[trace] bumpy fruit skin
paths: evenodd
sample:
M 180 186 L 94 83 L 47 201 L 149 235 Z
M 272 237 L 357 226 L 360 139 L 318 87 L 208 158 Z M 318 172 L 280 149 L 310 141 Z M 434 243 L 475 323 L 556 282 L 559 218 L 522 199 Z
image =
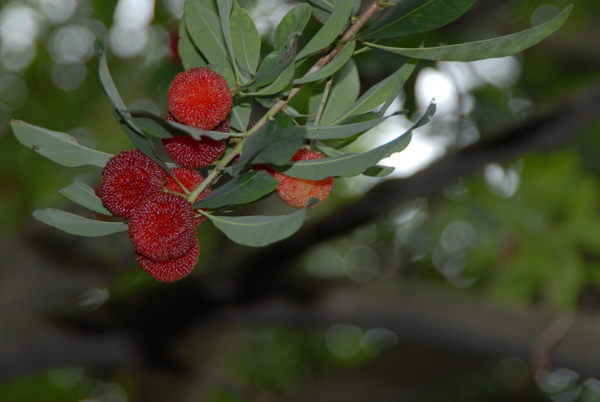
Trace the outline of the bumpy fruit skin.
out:
M 171 172 L 187 190 L 191 192 L 203 182 L 204 178 L 201 173 L 196 170 L 182 167 L 171 169 Z M 180 195 L 186 194 L 179 184 L 170 176 L 165 186 L 165 190 Z M 196 202 L 206 197 L 212 190 L 208 188 L 197 197 Z M 195 224 L 198 225 L 206 219 L 206 217 L 201 215 L 196 217 Z
M 315 181 L 291 177 L 270 168 L 264 165 L 259 165 L 254 168 L 257 170 L 265 170 L 281 183 L 276 189 L 276 193 L 288 204 L 293 207 L 299 209 L 304 208 L 309 200 L 313 197 L 317 198 L 321 201 L 310 207 L 312 208 L 321 203 L 326 199 L 334 183 L 333 177 L 329 177 L 322 180 Z M 319 159 L 324 158 L 323 154 L 305 149 L 300 149 L 291 159 L 291 161 L 301 161 Z
M 102 173 L 99 195 L 105 207 L 115 215 L 130 220 L 134 211 L 140 203 L 153 194 L 161 192 L 169 176 L 160 166 L 136 149 L 124 151 L 109 159 Z
M 192 245 L 188 251 L 180 257 L 163 261 L 155 261 L 146 257 L 140 253 L 136 253 L 136 259 L 140 267 L 158 281 L 167 282 L 174 282 L 186 276 L 192 271 L 198 260 L 199 254 L 199 249 L 198 242 L 194 241 Z
M 163 140 L 164 148 L 171 159 L 181 166 L 193 169 L 198 168 L 202 168 L 212 164 L 222 156 L 226 148 L 225 140 L 214 140 L 208 137 L 203 136 L 201 140 L 196 140 L 188 135 L 181 135 Z
M 194 219 L 196 214 L 190 203 L 181 196 L 162 192 L 150 196 L 136 208 L 129 224 L 129 236 L 137 252 L 154 261 L 164 261 L 180 257 L 188 251 L 195 240 L 195 226 Z
M 226 80 L 219 74 L 206 67 L 196 67 L 178 74 L 172 82 L 167 94 L 169 110 L 177 120 L 185 124 L 205 130 L 210 130 L 226 118 L 231 109 L 232 99 Z

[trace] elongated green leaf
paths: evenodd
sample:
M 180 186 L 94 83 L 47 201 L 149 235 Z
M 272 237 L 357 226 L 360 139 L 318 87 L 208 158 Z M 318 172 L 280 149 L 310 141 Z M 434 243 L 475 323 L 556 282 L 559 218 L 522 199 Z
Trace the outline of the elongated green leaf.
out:
M 126 134 L 135 146 L 143 153 L 157 163 L 164 169 L 168 171 L 167 167 L 157 154 L 154 145 L 151 140 L 146 137 L 142 131 L 138 128 L 130 115 L 121 113 L 126 107 L 115 85 L 109 70 L 106 58 L 106 38 L 100 38 L 95 42 L 95 47 L 99 63 L 99 75 L 101 83 L 107 95 L 115 107 L 114 114 L 124 130 Z
M 235 242 L 244 245 L 255 247 L 259 247 L 268 245 L 286 238 L 296 232 L 302 225 L 305 219 L 306 213 L 306 209 L 302 209 L 288 215 L 278 216 L 255 216 L 231 217 L 207 215 L 211 222 L 228 237 Z M 310 201 L 309 206 L 314 205 Z
M 435 111 L 435 103 L 432 102 L 425 113 L 411 128 L 395 139 L 385 144 L 363 153 L 354 153 L 346 154 L 342 156 L 305 161 L 293 162 L 289 164 L 289 168 L 280 170 L 289 176 L 313 180 L 321 180 L 327 177 L 335 176 L 350 177 L 358 175 L 364 172 L 369 168 L 375 165 L 382 159 L 396 152 L 400 152 L 408 146 L 409 141 L 406 140 L 413 130 L 427 123 Z
M 255 75 L 259 61 L 261 41 L 258 31 L 250 14 L 244 8 L 235 8 L 232 13 L 230 22 L 231 26 L 231 37 L 235 59 L 244 70 Z
M 274 39 L 274 47 L 275 51 L 282 51 L 287 48 L 290 48 L 296 37 L 301 35 L 303 30 L 310 19 L 311 11 L 310 5 L 306 4 L 299 4 L 299 5 L 290 10 L 282 19 L 275 30 Z
M 306 138 L 306 127 L 293 125 L 291 118 L 280 114 L 273 121 L 263 128 L 249 136 L 245 141 L 240 159 L 233 165 L 234 172 L 238 172 L 250 164 L 256 164 L 271 163 L 277 165 L 282 165 L 289 161 L 303 143 Z
M 209 137 L 216 140 L 228 139 L 233 134 L 214 131 L 204 130 L 167 120 L 164 118 L 146 110 L 128 110 L 121 113 L 128 114 L 134 117 L 136 122 L 141 122 L 137 125 L 143 133 L 159 138 L 168 138 L 179 135 L 189 135 L 198 140 L 203 136 Z
M 347 110 L 340 116 L 338 116 L 332 124 L 338 124 L 348 117 L 364 113 L 381 105 L 393 97 L 397 96 L 402 87 L 402 84 L 398 85 L 398 82 L 404 83 L 410 76 L 414 70 L 416 65 L 416 60 L 410 60 L 393 74 L 370 88 Z
M 384 46 L 371 43 L 365 43 L 369 46 L 377 48 L 394 53 L 414 58 L 441 61 L 472 61 L 484 59 L 509 56 L 522 51 L 534 45 L 547 37 L 559 29 L 567 18 L 573 5 L 570 5 L 554 18 L 546 22 L 524 31 L 517 33 L 492 39 L 461 44 L 427 48 L 400 48 Z
M 379 165 L 375 165 L 363 171 L 363 175 L 371 177 L 376 177 L 378 178 L 385 177 L 391 174 L 395 169 L 394 167 L 385 166 Z
M 355 42 L 349 42 L 333 60 L 324 67 L 312 74 L 310 74 L 294 80 L 293 83 L 294 85 L 307 83 L 320 80 L 328 77 L 332 75 L 344 66 L 352 56 L 355 48 Z
M 283 51 L 274 51 L 270 53 L 264 58 L 259 67 L 254 81 L 246 86 L 257 89 L 273 83 L 293 61 L 296 49 L 296 43 L 295 41 L 291 49 Z
M 106 58 L 107 39 L 104 37 L 96 39 L 95 46 L 96 53 L 99 61 L 99 76 L 104 90 L 116 109 L 125 111 L 126 107 L 115 85 L 109 70 Z
M 112 215 L 103 205 L 102 202 L 93 189 L 86 184 L 78 180 L 74 180 L 73 183 L 58 191 L 63 195 L 72 201 L 93 211 L 106 215 Z
M 252 110 L 252 104 L 250 99 L 237 96 L 233 98 L 233 104 L 232 109 L 230 115 L 230 126 L 236 130 L 240 132 L 246 132 L 249 124 Z
M 300 60 L 315 52 L 319 51 L 329 46 L 340 34 L 345 25 L 347 24 L 353 10 L 353 2 L 347 1 L 341 1 L 337 3 L 335 8 L 327 21 L 323 26 L 307 44 L 296 56 L 296 60 Z
M 352 15 L 358 12 L 362 3 L 362 0 L 307 0 L 312 3 L 313 7 L 313 14 L 318 21 L 324 24 L 329 20 L 330 16 L 334 9 L 335 5 L 341 2 L 346 2 L 351 1 L 353 5 Z M 308 1 L 306 0 L 302 0 L 303 1 Z
M 170 171 L 164 161 L 159 156 L 156 150 L 155 143 L 144 135 L 144 134 L 133 122 L 129 114 L 115 109 L 113 112 L 117 120 L 126 134 L 132 142 L 136 148 L 159 165 L 170 175 L 171 175 Z
M 267 86 L 261 89 L 254 93 L 248 94 L 255 96 L 267 96 L 271 95 L 276 94 L 284 90 L 292 81 L 294 75 L 295 69 L 294 63 L 290 63 L 281 73 L 275 80 L 274 82 Z
M 327 100 L 325 108 L 319 124 L 326 125 L 331 124 L 334 120 L 350 107 L 356 100 L 360 92 L 360 79 L 356 65 L 353 59 L 350 59 L 343 68 L 334 75 L 333 84 Z
M 88 165 L 103 167 L 112 155 L 107 153 L 102 152 L 80 145 L 75 138 L 65 133 L 52 131 L 47 129 L 16 120 L 11 120 L 11 126 L 14 134 L 18 141 L 25 146 L 33 148 L 36 152 L 61 165 L 69 167 Z
M 253 202 L 270 193 L 276 189 L 279 183 L 264 171 L 255 171 L 236 177 L 217 189 L 212 191 L 208 196 L 194 204 L 194 208 L 218 208 L 229 205 L 239 205 Z
M 329 126 L 306 126 L 307 134 L 307 138 L 317 140 L 346 139 L 369 130 L 391 117 L 398 114 L 393 114 L 393 115 L 372 119 L 365 121 L 352 124 Z
M 62 230 L 70 234 L 87 237 L 95 237 L 107 235 L 120 232 L 127 231 L 128 227 L 127 224 L 119 222 L 105 222 L 89 219 L 59 210 L 51 208 L 36 210 L 33 214 L 34 218 L 44 223 Z
M 196 67 L 203 67 L 208 64 L 201 54 L 199 50 L 193 42 L 185 24 L 185 20 L 183 18 L 180 23 L 179 31 L 178 52 L 185 70 Z
M 222 29 L 222 33 L 226 44 L 230 59 L 233 60 L 234 58 L 233 45 L 231 35 L 230 18 L 232 10 L 233 4 L 233 0 L 220 0 L 216 2 L 217 4 L 218 12 Z
M 455 20 L 471 7 L 475 0 L 403 0 L 398 4 L 390 8 L 375 24 L 365 31 L 358 34 L 353 40 L 392 38 L 422 32 L 430 31 L 445 25 Z
M 198 1 L 186 1 L 184 9 L 184 16 L 187 29 L 194 43 L 201 52 L 205 59 L 211 64 L 215 64 L 222 68 L 227 68 L 233 72 L 219 17 L 216 13 L 203 3 Z M 229 82 L 231 87 L 236 84 Z

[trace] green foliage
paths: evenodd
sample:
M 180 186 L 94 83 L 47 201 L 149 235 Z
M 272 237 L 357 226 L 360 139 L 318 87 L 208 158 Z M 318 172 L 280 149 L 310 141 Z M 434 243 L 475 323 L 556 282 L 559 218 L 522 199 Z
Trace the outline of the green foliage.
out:
M 569 15 L 570 7 L 550 21 L 520 33 L 480 42 L 434 48 L 402 49 L 361 42 L 365 39 L 393 38 L 432 30 L 455 20 L 471 6 L 473 1 L 406 1 L 389 8 L 382 18 L 350 41 L 340 40 L 352 17 L 361 27 L 370 16 L 356 17 L 358 3 L 347 1 L 302 3 L 290 10 L 275 28 L 273 49 L 262 49 L 266 55 L 261 58 L 261 41 L 256 27 L 249 13 L 233 1 L 187 0 L 185 5 L 178 46 L 185 69 L 208 65 L 227 80 L 234 98 L 230 119 L 233 132 L 229 133 L 202 130 L 170 121 L 147 110 L 129 110 L 120 95 L 109 70 L 106 55 L 106 40 L 99 40 L 96 45 L 100 80 L 113 106 L 116 119 L 135 147 L 168 171 L 169 160 L 164 158 L 160 139 L 187 134 L 197 139 L 207 136 L 217 140 L 229 140 L 229 149 L 224 157 L 209 167 L 206 181 L 188 196 L 192 201 L 205 189 L 218 180 L 221 185 L 195 207 L 209 209 L 205 213 L 213 224 L 236 243 L 261 247 L 289 236 L 301 226 L 306 213 L 304 209 L 282 216 L 216 216 L 214 210 L 240 206 L 258 201 L 273 191 L 278 184 L 264 172 L 251 172 L 254 164 L 267 164 L 293 177 L 309 180 L 320 180 L 328 177 L 385 176 L 393 169 L 377 165 L 380 160 L 406 148 L 413 130 L 429 122 L 435 111 L 434 101 L 411 128 L 383 145 L 357 153 L 347 152 L 343 148 L 388 118 L 382 116 L 398 96 L 413 73 L 419 58 L 439 60 L 474 60 L 513 54 L 535 44 L 558 29 Z M 13 128 L 19 141 L 58 163 L 68 166 L 90 164 L 102 167 L 110 155 L 80 145 L 70 136 L 14 121 Z M 353 59 L 355 52 L 375 47 L 412 57 L 386 78 L 360 94 L 359 72 Z M 126 230 L 126 223 L 96 221 L 51 209 L 44 209 L 34 213 L 37 219 L 71 233 L 86 236 L 102 235 Z M 77 181 L 60 191 L 69 199 L 95 212 L 106 213 L 100 201 L 86 184 Z M 289 101 L 307 83 L 313 89 L 305 107 L 309 115 L 300 116 L 287 106 Z M 307 161 L 289 162 L 300 148 L 308 145 L 325 153 L 328 157 Z M 336 46 L 333 58 L 316 64 L 303 75 L 296 69 L 312 55 L 325 54 Z M 313 12 L 322 25 L 303 47 L 299 48 L 297 37 L 302 36 Z M 269 108 L 252 128 L 248 128 L 253 110 L 253 100 Z
M 443 61 L 473 61 L 488 58 L 504 57 L 518 53 L 534 45 L 549 36 L 560 28 L 567 18 L 571 10 L 572 6 L 568 6 L 558 15 L 552 19 L 544 23 L 537 26 L 521 32 L 497 38 L 462 44 L 425 48 L 418 48 L 414 49 L 390 47 L 371 43 L 366 43 L 369 46 L 405 56 L 420 59 Z
M 472 6 L 475 0 L 403 0 L 394 6 L 370 28 L 362 32 L 353 39 L 357 40 L 393 38 L 432 30 L 444 26 L 458 18 Z
M 14 120 L 10 123 L 15 136 L 19 142 L 27 147 L 33 148 L 36 152 L 61 165 L 71 167 L 75 167 L 85 165 L 92 165 L 103 167 L 112 155 L 85 147 L 79 144 L 75 138 L 67 134 L 53 131 L 23 122 Z

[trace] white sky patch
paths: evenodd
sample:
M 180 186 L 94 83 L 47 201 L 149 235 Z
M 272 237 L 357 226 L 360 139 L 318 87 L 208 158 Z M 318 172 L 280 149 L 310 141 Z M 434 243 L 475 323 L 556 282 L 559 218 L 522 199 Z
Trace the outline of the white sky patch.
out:
M 419 133 L 417 129 L 413 134 L 412 140 L 406 149 L 387 158 L 381 161 L 382 165 L 395 167 L 395 171 L 387 178 L 403 178 L 408 177 L 421 170 L 445 154 L 446 142 L 439 139 L 426 137 L 423 133 Z M 407 130 L 399 124 L 392 124 L 388 127 L 384 127 L 382 131 L 382 139 L 392 140 L 401 132 Z
M 154 8 L 155 4 L 154 0 L 119 0 L 114 15 L 114 24 L 109 33 L 109 44 L 114 53 L 119 56 L 124 58 L 138 56 L 144 49 L 149 41 L 149 35 L 148 28 L 154 17 Z
M 181 19 L 183 15 L 184 10 L 184 6 L 185 0 L 164 0 L 165 7 L 172 16 L 178 19 Z
M 40 10 L 52 24 L 56 25 L 61 24 L 67 21 L 74 13 L 77 7 L 77 3 L 76 0 L 38 0 L 39 8 Z
M 415 87 L 417 103 L 420 110 L 425 110 L 433 98 L 436 99 L 437 106 L 436 115 L 437 116 L 455 113 L 459 105 L 459 94 L 451 76 L 447 73 L 428 67 L 420 71 L 416 81 Z
M 40 33 L 41 29 L 41 16 L 38 12 L 27 6 L 9 6 L 4 7 L 0 15 L 0 37 L 2 44 L 2 48 L 4 51 L 17 53 L 25 50 L 34 45 L 36 39 Z

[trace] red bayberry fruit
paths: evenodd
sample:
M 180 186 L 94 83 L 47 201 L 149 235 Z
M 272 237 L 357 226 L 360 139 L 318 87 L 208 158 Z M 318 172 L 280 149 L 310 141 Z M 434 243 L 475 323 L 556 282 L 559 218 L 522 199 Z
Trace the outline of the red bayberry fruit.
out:
M 208 137 L 204 137 L 200 140 L 196 140 L 192 137 L 188 135 L 180 135 L 167 139 L 163 139 L 164 148 L 171 159 L 181 166 L 193 169 L 205 167 L 213 163 L 221 157 L 225 151 L 226 147 L 225 140 L 214 140 Z
M 222 132 L 225 133 L 229 133 L 230 131 L 229 121 L 226 119 L 221 122 L 216 126 L 212 128 L 212 131 Z
M 158 281 L 167 282 L 171 282 L 176 281 L 186 276 L 192 271 L 198 260 L 199 254 L 199 249 L 198 242 L 194 241 L 192 245 L 188 251 L 180 257 L 163 261 L 155 261 L 146 257 L 140 253 L 136 253 L 136 259 L 140 267 Z
M 280 182 L 276 190 L 277 194 L 288 204 L 293 207 L 300 209 L 305 207 L 310 198 L 314 197 L 319 198 L 320 202 L 310 207 L 318 205 L 326 199 L 333 185 L 334 179 L 330 177 L 320 180 L 310 180 L 291 177 L 270 168 L 264 165 L 259 165 L 254 168 L 257 170 L 265 170 Z M 291 159 L 291 161 L 299 161 L 319 159 L 324 158 L 323 154 L 305 149 L 300 149 Z
M 124 151 L 109 159 L 103 171 L 100 187 L 100 198 L 107 209 L 117 216 L 129 219 L 137 206 L 149 196 L 161 191 L 169 176 L 161 167 L 137 149 Z
M 219 74 L 206 67 L 196 67 L 178 74 L 172 82 L 167 94 L 169 110 L 177 120 L 184 124 L 206 130 L 210 130 L 226 118 L 231 109 L 232 99 L 226 80 Z
M 195 239 L 195 226 L 194 222 L 195 212 L 189 202 L 182 197 L 171 193 L 160 192 L 149 197 L 136 208 L 129 224 L 129 236 L 137 252 L 155 261 L 163 261 L 180 257 L 188 251 Z
M 185 168 L 177 168 L 171 169 L 171 173 L 177 178 L 181 184 L 177 183 L 173 178 L 169 177 L 165 186 L 165 190 L 178 194 L 184 195 L 186 191 L 180 186 L 182 185 L 190 192 L 197 188 L 199 184 L 203 182 L 204 178 L 199 172 L 193 169 Z M 207 196 L 212 190 L 208 188 L 197 197 L 196 202 Z M 206 219 L 206 217 L 201 215 L 195 218 L 195 224 L 198 225 Z

